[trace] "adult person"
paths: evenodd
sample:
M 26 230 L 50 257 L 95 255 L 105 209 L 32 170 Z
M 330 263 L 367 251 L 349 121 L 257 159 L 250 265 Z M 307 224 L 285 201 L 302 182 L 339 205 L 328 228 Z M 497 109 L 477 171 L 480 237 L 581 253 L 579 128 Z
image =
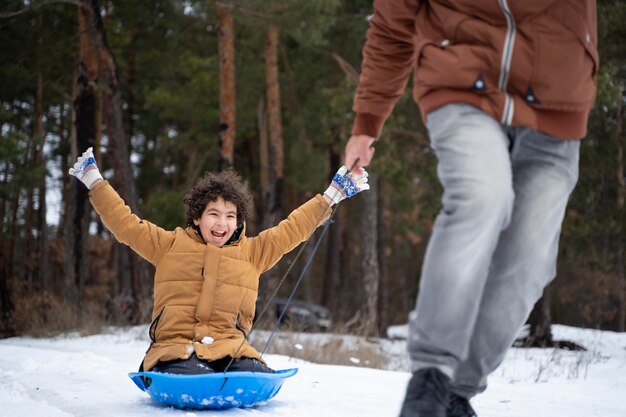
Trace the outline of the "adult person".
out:
M 410 316 L 409 352 L 412 372 L 400 416 L 439 417 L 476 416 L 468 399 L 486 389 L 487 376 L 496 369 L 547 284 L 555 277 L 558 241 L 568 198 L 578 179 L 579 140 L 586 135 L 587 119 L 595 98 L 595 75 L 598 65 L 595 0 L 524 1 L 497 0 L 376 0 L 363 52 L 362 71 L 354 102 L 355 123 L 345 150 L 345 165 L 368 166 L 375 150 L 371 147 L 413 71 L 413 94 L 429 132 L 431 144 L 438 158 L 438 175 L 443 187 L 442 207 L 433 228 L 424 261 L 416 307 Z

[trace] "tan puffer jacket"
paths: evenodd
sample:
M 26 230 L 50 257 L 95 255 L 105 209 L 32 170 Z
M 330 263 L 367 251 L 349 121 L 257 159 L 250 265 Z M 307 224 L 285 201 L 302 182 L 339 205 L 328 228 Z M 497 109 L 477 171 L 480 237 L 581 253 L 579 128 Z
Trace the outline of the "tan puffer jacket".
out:
M 141 256 L 156 267 L 154 283 L 154 305 L 150 335 L 153 341 L 144 359 L 144 369 L 149 370 L 159 361 L 188 358 L 195 350 L 198 357 L 210 361 L 229 356 L 260 358 L 259 353 L 243 339 L 250 330 L 253 322 L 260 274 L 269 269 L 286 253 L 308 238 L 315 229 L 330 216 L 330 207 L 320 194 L 292 212 L 286 220 L 252 238 L 247 238 L 244 231 L 236 242 L 220 248 L 205 243 L 192 228 L 167 231 L 134 215 L 111 186 L 105 180 L 90 191 L 90 200 L 103 222 L 119 241 L 129 246 Z
M 357 115 L 352 133 L 378 137 L 385 119 L 390 114 L 397 99 L 403 94 L 410 74 L 414 71 L 413 95 L 419 106 L 424 120 L 429 112 L 448 103 L 459 102 L 471 104 L 490 114 L 503 125 L 529 127 L 562 139 L 581 139 L 586 133 L 588 115 L 594 103 L 596 90 L 595 76 L 599 63 L 597 44 L 595 0 L 376 0 L 363 52 L 362 71 L 354 105 Z

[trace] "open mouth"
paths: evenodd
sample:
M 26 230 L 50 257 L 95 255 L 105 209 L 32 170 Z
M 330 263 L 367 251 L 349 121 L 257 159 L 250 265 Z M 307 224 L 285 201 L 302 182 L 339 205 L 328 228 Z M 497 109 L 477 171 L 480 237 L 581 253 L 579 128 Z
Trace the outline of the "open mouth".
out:
M 211 231 L 211 235 L 216 238 L 220 239 L 224 237 L 225 236 L 227 232 L 225 231 Z

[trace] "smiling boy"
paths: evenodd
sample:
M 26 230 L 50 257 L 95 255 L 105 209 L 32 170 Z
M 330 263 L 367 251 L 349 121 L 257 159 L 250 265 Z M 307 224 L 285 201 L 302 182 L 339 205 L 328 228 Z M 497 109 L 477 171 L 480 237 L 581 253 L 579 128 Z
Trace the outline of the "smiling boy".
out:
M 229 169 L 219 173 L 206 173 L 189 192 L 184 198 L 186 223 L 194 228 L 206 243 L 219 247 L 224 246 L 237 232 L 241 233 L 241 228 L 254 210 L 252 194 L 233 170 Z
M 332 205 L 369 188 L 366 172 L 361 175 L 347 173 L 346 166 L 340 169 L 323 195 L 319 194 L 292 212 L 284 221 L 252 238 L 245 235 L 245 223 L 253 211 L 252 194 L 233 169 L 205 174 L 184 198 L 187 227 L 168 231 L 136 216 L 99 172 L 90 147 L 77 161 L 70 171 L 90 189 L 90 201 L 103 222 L 119 242 L 127 245 L 156 267 L 154 282 L 154 305 L 149 333 L 152 342 L 142 363 L 142 369 L 169 373 L 194 374 L 221 372 L 230 364 L 229 371 L 273 372 L 247 340 L 253 322 L 260 275 L 276 264 L 282 256 L 307 239 L 330 215 Z
M 237 225 L 237 212 L 236 207 L 233 203 L 226 201 L 219 197 L 218 200 L 209 202 L 206 209 L 200 218 L 193 220 L 194 225 L 199 228 L 204 239 L 208 243 L 219 247 L 223 246 L 234 233 Z

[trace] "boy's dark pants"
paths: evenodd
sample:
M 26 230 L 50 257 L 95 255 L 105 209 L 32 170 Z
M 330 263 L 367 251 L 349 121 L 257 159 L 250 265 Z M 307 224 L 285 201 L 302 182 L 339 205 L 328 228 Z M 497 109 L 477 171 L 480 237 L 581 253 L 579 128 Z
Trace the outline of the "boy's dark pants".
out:
M 194 352 L 189 359 L 181 359 L 163 362 L 159 362 L 151 371 L 157 372 L 177 374 L 202 374 L 218 372 L 224 372 L 232 357 L 227 357 L 214 361 L 208 361 L 198 358 Z M 232 363 L 228 368 L 228 372 L 248 371 L 257 372 L 274 373 L 274 371 L 257 359 L 243 357 L 234 359 Z

